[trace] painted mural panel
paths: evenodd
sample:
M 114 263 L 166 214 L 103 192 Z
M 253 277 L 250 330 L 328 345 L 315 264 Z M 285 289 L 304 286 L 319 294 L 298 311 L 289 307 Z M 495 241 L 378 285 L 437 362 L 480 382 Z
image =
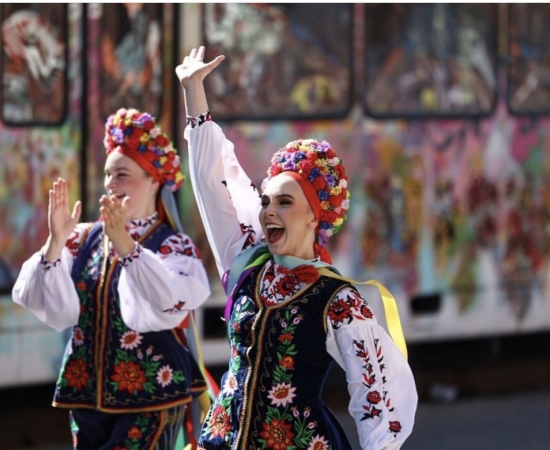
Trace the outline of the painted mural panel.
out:
M 547 24 L 550 19 L 550 5 L 545 3 L 537 4 L 515 3 L 510 5 L 511 11 L 509 22 L 510 35 L 508 40 L 510 57 L 509 68 L 509 100 L 511 111 L 520 114 L 548 114 L 550 110 L 550 31 Z
M 363 278 L 373 277 L 382 281 L 403 301 L 406 327 L 411 337 L 434 338 L 502 333 L 547 328 L 550 324 L 549 256 L 550 199 L 548 120 L 531 121 L 511 119 L 503 106 L 492 120 L 407 123 L 366 127 L 365 170 L 363 177 L 363 210 L 357 223 L 361 245 L 359 265 Z M 429 314 L 416 314 L 409 306 L 413 298 L 432 295 L 440 296 L 440 301 Z
M 47 215 L 49 189 L 58 177 L 63 177 L 69 181 L 71 205 L 81 197 L 80 186 L 80 152 L 82 135 L 80 110 L 82 103 L 81 66 L 82 52 L 81 31 L 82 5 L 73 4 L 67 7 L 67 23 L 63 30 L 67 35 L 67 56 L 71 63 L 67 65 L 68 77 L 62 93 L 67 99 L 67 113 L 60 124 L 46 126 L 22 123 L 14 126 L 0 122 L 0 312 L 0 386 L 13 386 L 54 381 L 57 375 L 67 336 L 43 324 L 29 311 L 13 303 L 10 296 L 12 285 L 23 263 L 45 243 L 48 234 Z M 60 5 L 48 5 L 55 9 Z
M 210 60 L 218 54 L 226 54 L 226 60 L 213 75 L 205 80 L 213 107 L 213 112 L 219 119 L 230 118 L 262 119 L 273 118 L 341 116 L 349 110 L 351 93 L 352 11 L 350 4 L 317 4 L 313 9 L 311 4 L 205 4 L 203 17 L 204 39 L 207 51 L 206 59 Z
M 162 93 L 163 63 L 163 49 L 162 4 L 132 3 L 106 3 L 101 6 L 101 87 L 101 113 L 105 118 L 121 107 L 130 107 L 147 111 L 155 117 L 159 118 Z
M 436 116 L 485 115 L 491 112 L 495 103 L 496 89 L 496 4 L 405 4 L 379 3 L 365 5 L 365 32 L 366 44 L 365 71 L 366 81 L 364 101 L 368 112 L 376 116 Z
M 0 16 L 2 20 L 2 68 L 1 72 L 2 84 L 2 119 L 5 123 L 17 125 L 30 124 L 58 124 L 63 121 L 66 113 L 66 95 L 67 81 L 66 77 L 67 59 L 67 5 L 59 4 L 29 4 L 5 3 L 1 5 Z

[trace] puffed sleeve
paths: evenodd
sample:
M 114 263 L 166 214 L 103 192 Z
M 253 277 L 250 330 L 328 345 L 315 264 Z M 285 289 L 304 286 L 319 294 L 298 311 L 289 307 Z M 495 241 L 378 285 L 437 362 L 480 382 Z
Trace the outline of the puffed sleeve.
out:
M 354 287 L 345 287 L 338 294 L 329 307 L 327 320 L 328 324 L 327 350 L 345 371 L 350 398 L 349 411 L 356 424 L 362 450 L 398 450 L 412 432 L 418 397 L 412 372 L 406 359 L 383 328 L 378 323 L 368 304 Z M 379 296 L 377 288 L 369 286 L 368 295 Z
M 189 311 L 197 308 L 204 303 L 210 294 L 210 290 L 207 275 L 195 245 L 188 236 L 182 233 L 178 233 L 163 242 L 157 254 L 137 244 L 133 252 L 121 259 L 122 269 L 118 286 L 122 318 L 128 327 L 140 332 L 158 331 L 175 328 L 185 319 Z
M 233 261 L 243 249 L 259 241 L 263 235 L 259 222 L 259 213 L 261 206 L 259 193 L 240 165 L 235 154 L 233 143 L 227 140 L 220 127 L 211 120 L 200 120 L 189 118 L 185 133 L 185 137 L 188 142 L 190 178 L 200 214 L 220 276 L 227 272 Z
M 77 225 L 62 251 L 60 259 L 53 261 L 47 261 L 41 252 L 34 253 L 23 265 L 12 289 L 12 298 L 14 302 L 28 309 L 41 321 L 59 331 L 77 324 L 80 311 L 80 302 L 71 275 L 72 266 L 82 240 L 89 229 L 90 224 L 82 223 Z

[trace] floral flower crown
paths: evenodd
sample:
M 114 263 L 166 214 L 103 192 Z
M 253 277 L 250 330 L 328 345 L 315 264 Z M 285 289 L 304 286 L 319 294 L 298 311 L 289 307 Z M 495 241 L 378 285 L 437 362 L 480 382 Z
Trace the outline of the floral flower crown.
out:
M 171 142 L 156 123 L 154 119 L 150 114 L 133 109 L 121 108 L 107 119 L 105 125 L 104 146 L 108 155 L 118 147 L 122 153 L 133 159 L 152 176 L 171 191 L 175 191 L 182 185 L 185 178 L 181 171 L 181 162 Z
M 327 141 L 320 142 L 312 139 L 300 139 L 289 143 L 284 147 L 275 152 L 271 160 L 271 165 L 268 170 L 268 178 L 264 181 L 285 171 L 293 171 L 309 181 L 317 192 L 318 199 L 320 203 L 319 234 L 322 240 L 322 245 L 326 244 L 326 239 L 339 231 L 343 225 L 350 202 L 350 194 L 347 188 L 348 176 L 340 158 L 336 154 Z

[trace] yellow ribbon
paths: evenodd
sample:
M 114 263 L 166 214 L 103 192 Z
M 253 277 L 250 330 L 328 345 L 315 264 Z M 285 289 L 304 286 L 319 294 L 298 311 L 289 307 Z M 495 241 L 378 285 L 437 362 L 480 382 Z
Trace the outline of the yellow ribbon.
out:
M 408 357 L 406 344 L 402 328 L 396 301 L 392 294 L 381 284 L 378 281 L 372 280 L 361 282 L 344 277 L 338 275 L 326 267 L 318 267 L 318 272 L 322 275 L 344 281 L 353 284 L 363 284 L 376 286 L 379 290 L 382 299 L 386 321 L 389 333 L 398 348 L 406 358 Z

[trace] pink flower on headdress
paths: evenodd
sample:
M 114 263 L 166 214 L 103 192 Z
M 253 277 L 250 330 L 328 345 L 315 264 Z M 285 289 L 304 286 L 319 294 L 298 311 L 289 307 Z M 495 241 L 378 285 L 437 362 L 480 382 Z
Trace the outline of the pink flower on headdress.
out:
M 133 109 L 120 108 L 116 113 L 109 116 L 105 124 L 104 144 L 107 155 L 118 147 L 123 147 L 129 150 L 137 151 L 146 162 L 157 170 L 160 182 L 170 190 L 175 191 L 183 184 L 184 176 L 181 171 L 180 160 L 171 142 L 156 123 L 154 119 L 150 114 Z
M 321 207 L 319 233 L 323 245 L 327 238 L 338 232 L 341 228 L 346 217 L 346 213 L 349 208 L 349 200 L 350 194 L 347 188 L 347 176 L 345 168 L 328 142 L 324 141 L 320 142 L 312 139 L 305 139 L 291 142 L 273 154 L 271 161 L 271 165 L 268 170 L 268 178 L 264 181 L 285 171 L 291 171 L 296 172 L 311 183 L 317 192 Z

